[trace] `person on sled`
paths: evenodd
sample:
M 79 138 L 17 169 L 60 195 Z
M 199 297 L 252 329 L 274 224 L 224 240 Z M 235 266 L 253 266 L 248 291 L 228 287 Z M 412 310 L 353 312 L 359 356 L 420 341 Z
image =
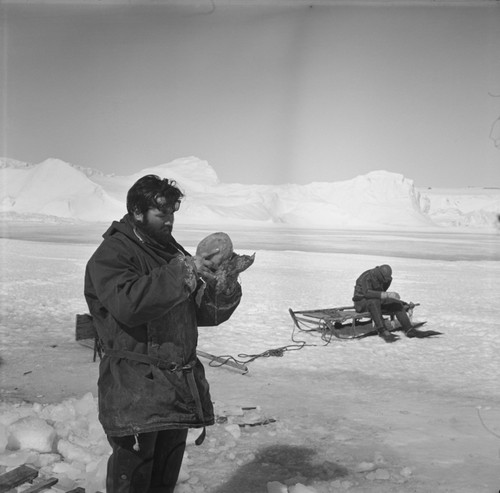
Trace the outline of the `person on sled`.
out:
M 127 214 L 119 221 L 114 221 L 104 235 L 103 241 L 87 263 L 84 288 L 85 296 L 104 354 L 100 363 L 98 385 L 99 418 L 112 448 L 107 467 L 106 493 L 173 493 L 178 477 L 186 444 L 188 428 L 203 428 L 196 444 L 203 442 L 205 426 L 214 424 L 214 410 L 203 366 L 196 354 L 199 326 L 215 326 L 227 320 L 239 304 L 242 294 L 241 286 L 234 275 L 223 292 L 216 293 L 215 286 L 204 281 L 212 276 L 213 258 L 219 249 L 191 256 L 172 236 L 175 213 L 179 208 L 183 195 L 175 182 L 152 175 L 145 175 L 133 185 L 127 195 Z
M 398 339 L 398 337 L 386 328 L 382 314 L 382 310 L 387 313 L 394 314 L 399 322 L 406 336 L 412 338 L 421 338 L 440 334 L 433 331 L 420 331 L 413 327 L 406 310 L 405 305 L 400 299 L 400 295 L 396 292 L 392 291 L 388 291 L 392 281 L 392 269 L 390 265 L 384 264 L 368 270 L 362 273 L 356 281 L 353 298 L 355 310 L 359 313 L 366 312 L 370 313 L 379 336 L 389 343 Z

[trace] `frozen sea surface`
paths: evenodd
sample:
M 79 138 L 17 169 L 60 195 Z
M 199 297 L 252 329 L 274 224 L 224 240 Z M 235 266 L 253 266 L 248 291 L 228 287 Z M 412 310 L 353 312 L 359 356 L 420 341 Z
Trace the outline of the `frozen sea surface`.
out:
M 234 437 L 224 424 L 211 427 L 203 447 L 189 447 L 186 465 L 191 472 L 179 486 L 179 493 L 265 493 L 267 480 L 314 483 L 317 492 L 390 493 L 490 493 L 498 490 L 498 437 L 500 433 L 500 398 L 498 390 L 500 363 L 500 283 L 500 236 L 451 233 L 371 232 L 274 230 L 270 229 L 230 231 L 237 253 L 256 253 L 255 264 L 241 275 L 244 298 L 232 318 L 220 327 L 200 329 L 199 349 L 218 355 L 227 355 L 243 361 L 253 358 L 247 374 L 206 366 L 217 411 L 252 406 L 260 416 L 276 418 L 276 424 L 243 430 L 240 437 Z M 107 225 L 95 225 L 89 228 L 73 225 L 26 225 L 12 229 L 12 223 L 0 240 L 2 275 L 0 287 L 0 324 L 2 387 L 1 401 L 37 381 L 37 372 L 48 376 L 40 391 L 49 386 L 52 374 L 67 395 L 93 385 L 97 365 L 91 363 L 91 350 L 69 351 L 74 343 L 75 315 L 88 311 L 83 298 L 83 278 L 85 265 Z M 429 328 L 444 332 L 442 337 L 420 340 L 403 338 L 390 346 L 376 336 L 356 341 L 324 340 L 316 335 L 295 330 L 287 309 L 301 310 L 350 305 L 354 281 L 363 270 L 388 262 L 394 269 L 393 287 L 405 300 L 420 303 L 415 312 L 416 320 L 426 320 Z M 176 238 L 190 250 L 210 231 L 202 228 L 177 229 Z M 94 375 L 91 381 L 78 383 L 73 366 Z M 6 414 L 25 410 L 1 403 Z M 77 468 L 77 460 L 66 459 L 65 467 Z M 94 459 L 105 466 L 105 451 Z M 280 348 L 282 356 L 265 355 Z M 367 465 L 375 469 L 362 471 Z
M 226 226 L 184 226 L 175 224 L 174 235 L 184 245 L 196 245 L 201 238 L 210 233 L 218 230 L 230 233 L 235 245 L 240 248 L 284 251 L 289 250 L 309 252 L 368 254 L 370 255 L 449 260 L 500 260 L 500 231 L 491 233 L 441 229 L 414 231 L 409 230 L 387 231 L 369 231 L 334 229 L 311 229 L 282 227 L 272 224 L 264 224 L 260 227 Z M 0 237 L 33 241 L 96 244 L 100 242 L 102 234 L 108 227 L 109 223 L 75 223 L 71 221 L 60 223 L 41 223 L 17 221 L 5 221 L 0 224 Z
M 200 348 L 215 354 L 258 354 L 271 348 L 293 345 L 295 341 L 303 341 L 310 347 L 261 363 L 275 370 L 283 367 L 319 371 L 326 366 L 331 371 L 350 369 L 369 374 L 389 374 L 398 379 L 428 381 L 429 385 L 452 391 L 491 396 L 498 393 L 497 379 L 500 367 L 500 307 L 497 302 L 500 291 L 500 235 L 489 235 L 358 232 L 278 230 L 236 230 L 231 232 L 236 252 L 256 253 L 256 263 L 241 276 L 244 297 L 235 315 L 223 326 L 200 331 Z M 34 348 L 48 340 L 73 340 L 75 314 L 87 312 L 83 296 L 83 279 L 85 264 L 97 245 L 106 226 L 98 225 L 87 231 L 75 226 L 31 226 L 19 229 L 0 241 L 2 255 L 1 314 L 0 334 L 5 347 L 21 346 Z M 295 332 L 287 309 L 302 310 L 350 305 L 355 278 L 363 271 L 381 263 L 391 263 L 394 272 L 393 289 L 399 292 L 404 300 L 421 304 L 415 311 L 415 319 L 426 320 L 429 328 L 443 332 L 444 336 L 423 341 L 402 339 L 397 345 L 381 345 L 376 338 L 354 341 L 331 340 L 327 347 L 322 347 L 325 342 L 309 334 Z M 178 228 L 176 236 L 190 251 L 208 231 Z

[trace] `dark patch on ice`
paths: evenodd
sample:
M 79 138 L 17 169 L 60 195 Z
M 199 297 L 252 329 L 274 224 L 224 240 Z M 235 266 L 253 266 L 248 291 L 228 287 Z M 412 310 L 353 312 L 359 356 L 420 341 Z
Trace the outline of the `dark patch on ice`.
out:
M 296 446 L 276 445 L 258 451 L 254 460 L 240 467 L 226 483 L 215 490 L 214 493 L 254 493 L 266 491 L 267 482 L 276 481 L 289 485 L 300 483 L 308 485 L 315 481 L 332 481 L 348 474 L 347 468 L 334 462 L 326 460 L 322 461 L 316 457 L 316 450 L 309 448 Z

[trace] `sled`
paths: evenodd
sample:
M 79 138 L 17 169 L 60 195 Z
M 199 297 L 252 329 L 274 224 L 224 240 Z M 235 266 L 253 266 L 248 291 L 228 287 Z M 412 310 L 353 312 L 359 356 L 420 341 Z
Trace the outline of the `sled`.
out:
M 356 312 L 354 306 L 342 306 L 340 307 L 328 308 L 312 310 L 296 311 L 289 309 L 290 315 L 295 325 L 299 330 L 309 332 L 316 331 L 321 333 L 324 337 L 333 336 L 339 339 L 359 339 L 377 334 L 378 333 L 374 326 L 370 312 Z M 386 327 L 391 332 L 401 330 L 401 326 L 393 314 L 382 309 L 382 313 Z M 404 303 L 407 312 L 411 321 L 414 307 L 420 305 L 412 303 Z M 427 322 L 412 322 L 414 328 L 419 327 Z

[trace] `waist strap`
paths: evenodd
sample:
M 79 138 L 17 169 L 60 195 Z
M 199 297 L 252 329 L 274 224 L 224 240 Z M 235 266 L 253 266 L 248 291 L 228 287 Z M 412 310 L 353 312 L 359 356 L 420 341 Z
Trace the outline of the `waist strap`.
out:
M 188 371 L 194 367 L 195 362 L 189 363 L 187 365 L 183 365 L 173 362 L 168 362 L 160 358 L 153 357 L 146 354 L 138 353 L 132 351 L 109 349 L 105 349 L 105 355 L 132 360 L 155 366 L 163 370 L 167 370 L 171 372 Z
M 186 374 L 188 385 L 196 406 L 196 411 L 201 422 L 204 422 L 204 415 L 201 400 L 194 376 L 193 369 L 196 363 L 196 360 L 185 365 L 181 365 L 174 362 L 168 362 L 162 359 L 149 356 L 145 354 L 124 350 L 105 349 L 105 354 L 111 357 L 122 358 L 140 362 L 158 367 L 160 369 L 172 372 L 181 372 Z M 195 440 L 195 445 L 201 445 L 205 439 L 206 433 L 206 428 L 203 426 L 203 430 L 199 437 Z

